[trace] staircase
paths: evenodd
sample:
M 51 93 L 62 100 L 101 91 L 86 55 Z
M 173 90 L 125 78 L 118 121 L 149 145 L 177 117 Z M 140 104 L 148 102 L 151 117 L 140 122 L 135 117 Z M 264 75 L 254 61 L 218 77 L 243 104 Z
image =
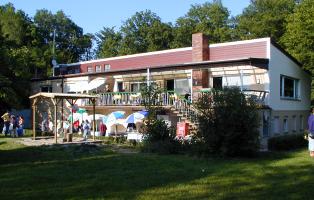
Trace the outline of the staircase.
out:
M 189 134 L 193 134 L 192 135 L 197 133 L 199 123 L 198 123 L 197 119 L 197 115 L 196 110 L 188 100 L 181 98 L 180 98 L 170 107 L 170 111 L 179 118 L 179 121 L 183 121 L 189 124 Z

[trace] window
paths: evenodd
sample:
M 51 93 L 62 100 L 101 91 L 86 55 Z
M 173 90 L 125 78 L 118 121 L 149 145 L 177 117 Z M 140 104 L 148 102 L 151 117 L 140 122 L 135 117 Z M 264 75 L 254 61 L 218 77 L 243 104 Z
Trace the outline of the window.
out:
M 292 116 L 292 121 L 293 129 L 292 127 L 293 132 L 296 132 L 297 130 L 297 123 L 296 116 Z
M 87 71 L 88 73 L 92 73 L 93 71 L 93 70 L 92 66 L 88 66 Z
M 299 97 L 299 80 L 292 78 L 287 76 L 281 75 L 280 80 L 280 96 L 284 98 L 294 99 L 298 99 Z
M 288 133 L 289 132 L 288 125 L 288 117 L 285 117 L 283 120 L 283 129 L 284 133 Z
M 52 93 L 52 86 L 41 86 L 41 92 L 43 92 Z
M 96 65 L 95 70 L 97 72 L 101 72 L 101 66 L 100 65 Z
M 110 64 L 105 64 L 105 71 L 110 71 Z
M 275 118 L 274 116 L 273 126 L 274 124 L 273 128 L 273 132 L 278 134 L 280 131 L 279 118 L 277 115 Z
M 304 131 L 304 118 L 301 114 L 300 117 L 300 131 Z
M 131 83 L 131 92 L 139 92 L 140 91 L 139 84 L 140 83 Z

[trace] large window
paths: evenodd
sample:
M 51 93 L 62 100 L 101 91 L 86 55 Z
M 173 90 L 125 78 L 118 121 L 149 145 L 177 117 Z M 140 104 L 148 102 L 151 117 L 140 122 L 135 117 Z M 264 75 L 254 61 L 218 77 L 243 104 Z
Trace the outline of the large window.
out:
M 280 80 L 280 95 L 282 98 L 295 99 L 299 99 L 299 80 L 297 79 L 292 78 L 287 76 L 281 75 Z

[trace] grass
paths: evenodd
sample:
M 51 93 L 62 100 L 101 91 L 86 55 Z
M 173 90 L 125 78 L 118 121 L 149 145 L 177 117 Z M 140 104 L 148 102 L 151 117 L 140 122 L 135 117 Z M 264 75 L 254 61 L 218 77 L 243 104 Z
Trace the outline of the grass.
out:
M 290 152 L 267 154 L 255 159 L 204 159 L 178 155 L 132 154 L 123 154 L 113 153 L 108 147 L 86 146 L 75 146 L 27 147 L 17 143 L 13 138 L 0 138 L 0 199 L 149 199 L 264 199 L 313 199 L 314 191 L 314 160 L 308 156 L 307 149 Z

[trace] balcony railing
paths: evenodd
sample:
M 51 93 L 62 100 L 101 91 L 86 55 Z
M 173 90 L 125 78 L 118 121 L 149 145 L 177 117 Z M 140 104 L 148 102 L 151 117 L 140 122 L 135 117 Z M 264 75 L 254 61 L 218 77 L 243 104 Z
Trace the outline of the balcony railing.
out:
M 96 106 L 138 106 L 143 105 L 146 100 L 142 98 L 141 94 L 136 92 L 110 92 L 98 94 L 99 97 L 96 102 Z M 187 107 L 191 102 L 190 97 L 178 94 L 173 91 L 166 91 L 161 93 L 151 102 L 153 105 L 164 106 L 172 106 L 178 109 L 181 107 Z M 268 93 L 267 91 L 251 90 L 246 90 L 242 92 L 247 96 L 253 98 L 256 103 L 260 105 L 267 105 Z M 93 105 L 88 101 L 83 101 L 82 106 Z M 205 91 L 201 91 L 197 93 L 201 94 L 211 91 Z

